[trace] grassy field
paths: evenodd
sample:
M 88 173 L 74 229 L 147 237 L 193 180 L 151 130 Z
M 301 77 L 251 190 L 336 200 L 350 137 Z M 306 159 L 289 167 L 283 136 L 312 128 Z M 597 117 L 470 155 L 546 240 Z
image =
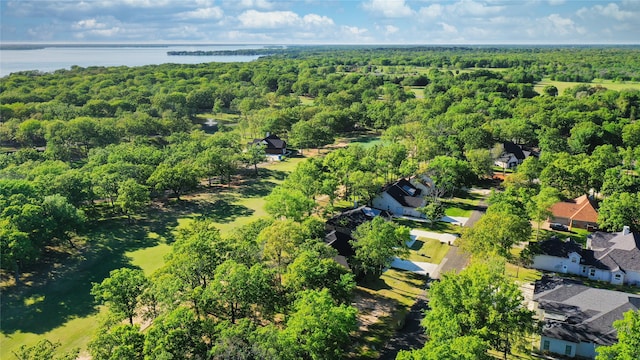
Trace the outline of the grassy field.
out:
M 539 82 L 534 85 L 534 90 L 541 94 L 544 87 L 548 85 L 553 85 L 558 89 L 559 95 L 562 95 L 566 89 L 579 85 L 584 84 L 595 86 L 599 85 L 608 89 L 618 91 L 626 89 L 640 89 L 640 82 L 613 82 L 612 80 L 596 79 L 589 83 L 573 82 L 567 82 L 555 81 L 545 78 Z
M 304 158 L 299 157 L 280 162 L 274 162 L 261 167 L 259 179 L 248 178 L 243 184 L 228 188 L 223 186 L 210 189 L 206 188 L 201 192 L 187 196 L 181 201 L 170 200 L 164 207 L 153 207 L 131 225 L 123 218 L 101 220 L 86 234 L 83 247 L 78 253 L 59 262 L 49 270 L 41 269 L 26 280 L 26 286 L 3 286 L 1 304 L 2 324 L 0 338 L 0 359 L 14 358 L 12 351 L 23 344 L 31 345 L 43 338 L 62 343 L 61 352 L 77 347 L 84 348 L 99 325 L 98 316 L 104 310 L 94 304 L 90 291 L 92 282 L 101 282 L 111 270 L 123 267 L 141 268 L 149 275 L 164 264 L 164 255 L 170 252 L 175 228 L 188 222 L 195 217 L 203 215 L 214 219 L 223 234 L 234 228 L 266 215 L 263 198 Z
M 436 239 L 418 238 L 410 248 L 410 253 L 406 260 L 422 262 L 427 262 L 436 264 L 440 264 L 448 252 L 451 247 L 447 244 L 443 243 Z

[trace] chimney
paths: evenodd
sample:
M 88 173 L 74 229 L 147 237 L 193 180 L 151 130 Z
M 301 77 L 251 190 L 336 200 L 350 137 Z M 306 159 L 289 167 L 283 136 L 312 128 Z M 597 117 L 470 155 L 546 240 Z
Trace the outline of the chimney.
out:
M 630 228 L 629 226 L 624 226 L 623 229 L 622 234 L 625 235 L 629 235 L 631 233 Z
M 268 138 L 270 136 L 270 132 L 266 132 L 266 137 Z

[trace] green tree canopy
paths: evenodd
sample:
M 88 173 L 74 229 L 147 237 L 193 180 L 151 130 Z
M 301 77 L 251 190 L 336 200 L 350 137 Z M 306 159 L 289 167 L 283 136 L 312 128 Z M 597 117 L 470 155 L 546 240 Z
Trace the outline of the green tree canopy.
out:
M 105 279 L 100 283 L 93 283 L 91 292 L 97 300 L 106 303 L 113 314 L 129 320 L 130 325 L 133 325 L 133 317 L 135 316 L 140 297 L 148 283 L 148 282 L 142 270 L 125 268 L 112 270 L 109 277 Z
M 407 256 L 408 250 L 406 243 L 409 239 L 409 228 L 404 226 L 400 226 L 381 217 L 375 217 L 372 221 L 366 222 L 358 226 L 352 234 L 353 239 L 351 243 L 355 251 L 353 259 L 354 265 L 358 270 L 367 275 L 379 276 L 384 269 L 389 266 L 395 257 Z
M 429 300 L 430 310 L 427 311 L 422 323 L 431 342 L 439 343 L 452 340 L 464 336 L 476 336 L 489 344 L 491 348 L 504 353 L 505 358 L 515 344 L 536 330 L 536 324 L 533 312 L 528 310 L 523 304 L 523 296 L 517 285 L 503 274 L 504 263 L 495 260 L 492 266 L 487 263 L 475 263 L 458 274 L 452 273 L 444 274 L 440 282 L 434 283 L 429 292 Z
M 613 325 L 617 331 L 618 339 L 618 343 L 608 346 L 601 346 L 596 348 L 597 355 L 595 360 L 629 360 L 640 359 L 640 310 L 630 310 L 624 313 L 624 318 L 614 322 Z

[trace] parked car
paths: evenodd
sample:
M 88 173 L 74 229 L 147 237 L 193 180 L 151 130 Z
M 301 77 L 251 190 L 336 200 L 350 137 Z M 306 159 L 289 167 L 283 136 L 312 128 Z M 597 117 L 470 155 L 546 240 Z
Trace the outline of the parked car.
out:
M 551 222 L 550 227 L 552 230 L 563 231 L 568 231 L 568 227 L 566 225 L 558 223 L 552 223 Z

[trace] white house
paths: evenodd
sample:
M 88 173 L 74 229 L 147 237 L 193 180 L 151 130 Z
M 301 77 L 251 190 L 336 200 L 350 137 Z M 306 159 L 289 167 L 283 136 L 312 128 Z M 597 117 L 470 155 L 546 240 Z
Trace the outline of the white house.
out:
M 640 286 L 640 234 L 632 233 L 626 225 L 622 232 L 615 233 L 597 232 L 588 235 L 586 249 L 569 239 L 565 241 L 554 238 L 541 242 L 539 246 L 539 254 L 535 255 L 533 259 L 532 268 L 560 273 L 567 273 L 586 277 L 592 280 L 604 281 L 619 285 L 624 284 Z
M 635 311 L 640 307 L 640 296 L 617 291 L 591 288 L 575 280 L 544 276 L 541 280 L 536 282 L 533 299 L 538 318 L 544 322 L 539 347 L 540 352 L 557 354 L 572 358 L 577 357 L 594 359 L 596 354 L 596 347 L 603 345 L 611 345 L 617 341 L 617 334 L 612 325 L 615 320 L 622 319 L 625 312 L 630 310 Z
M 430 194 L 432 189 L 434 185 L 432 179 L 425 175 L 420 175 L 412 177 L 411 177 L 409 181 L 410 181 L 411 185 L 420 190 L 421 194 L 420 195 L 424 197 Z
M 502 151 L 498 158 L 494 159 L 494 165 L 498 166 L 504 169 L 508 169 L 516 167 L 523 162 L 525 158 L 529 156 L 531 152 L 523 150 L 520 146 L 513 143 L 514 142 L 506 141 L 504 143 L 500 144 Z
M 382 193 L 375 197 L 372 202 L 374 208 L 387 211 L 396 216 L 407 216 L 423 218 L 426 216 L 415 209 L 425 206 L 425 201 L 422 195 L 422 191 L 405 179 L 401 179 L 396 182 L 385 187 Z

